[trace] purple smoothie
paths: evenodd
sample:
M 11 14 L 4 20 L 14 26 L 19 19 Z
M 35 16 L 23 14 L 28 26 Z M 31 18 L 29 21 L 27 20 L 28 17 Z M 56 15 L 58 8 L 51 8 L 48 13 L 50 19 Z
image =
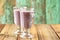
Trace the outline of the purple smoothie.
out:
M 24 27 L 27 29 L 31 27 L 31 24 L 30 26 L 31 23 L 30 24 L 31 21 L 32 20 L 31 13 L 29 12 L 23 12 L 24 16 Z
M 14 13 L 14 22 L 16 25 L 20 25 L 20 11 L 19 10 L 15 10 Z

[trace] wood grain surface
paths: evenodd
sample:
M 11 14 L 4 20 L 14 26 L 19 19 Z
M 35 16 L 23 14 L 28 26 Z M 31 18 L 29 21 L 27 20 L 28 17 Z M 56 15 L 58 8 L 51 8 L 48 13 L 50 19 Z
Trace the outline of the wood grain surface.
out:
M 58 26 L 60 26 L 60 25 L 54 25 L 41 24 L 36 24 L 32 25 L 31 29 L 30 27 L 30 32 L 34 37 L 30 39 L 26 38 L 22 39 L 22 37 L 21 39 L 18 33 L 16 37 L 16 34 L 13 32 L 17 31 L 19 26 L 14 24 L 0 24 L 0 30 L 1 28 L 0 33 L 0 40 L 60 40 L 60 36 L 59 38 L 60 33 L 57 32 L 60 32 L 59 29 L 60 28 L 54 29 Z
M 59 36 L 60 38 L 60 24 L 57 25 L 56 23 L 55 25 L 51 25 L 56 32 Z

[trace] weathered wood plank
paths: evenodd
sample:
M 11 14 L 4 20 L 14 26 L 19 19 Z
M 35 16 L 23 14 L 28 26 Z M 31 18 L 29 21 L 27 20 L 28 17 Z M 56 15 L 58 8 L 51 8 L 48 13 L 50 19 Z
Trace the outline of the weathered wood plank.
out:
M 16 31 L 17 31 L 18 27 L 18 25 L 13 24 L 9 24 L 9 26 L 7 23 L 3 29 L 0 34 L 4 34 L 8 36 L 15 36 L 17 35 L 13 33 Z M 32 40 L 38 40 L 38 38 L 35 26 L 33 25 L 30 30 L 31 34 L 34 36 Z M 25 40 L 29 40 L 31 39 L 27 39 Z M 21 37 L 17 38 L 20 39 L 20 38 Z M 6 40 L 8 40 L 7 38 Z M 22 38 L 21 40 L 23 40 Z M 14 29 L 14 30 L 13 31 L 13 29 Z M 34 32 L 33 33 L 33 31 L 34 31 Z
M 60 38 L 60 33 L 57 33 L 59 36 Z
M 37 24 L 43 24 L 41 23 L 45 24 L 46 22 L 46 9 L 45 11 L 46 4 L 46 0 L 36 0 L 33 2 L 35 2 L 34 6 L 35 10 L 35 14 L 33 15 L 35 15 L 34 22 L 35 24 L 39 23 Z
M 19 27 L 13 24 L 9 24 L 9 26 L 7 23 L 1 32 L 1 34 L 9 35 L 14 36 L 16 36 L 15 33 L 18 28 Z M 13 31 L 13 29 L 14 29 L 14 30 Z
M 3 24 L 0 24 L 0 32 L 1 32 L 5 25 L 6 24 L 1 25 Z
M 16 37 L 13 37 L 4 35 L 0 35 L 0 40 L 16 40 Z
M 3 34 L 1 37 L 0 35 L 0 40 L 4 40 L 5 36 Z
M 5 37 L 4 40 L 16 40 L 16 37 L 12 37 L 8 36 L 10 37 Z
M 60 24 L 60 14 L 59 9 L 60 11 L 60 5 L 59 7 L 60 3 L 60 0 L 46 0 L 46 23 L 49 24 Z
M 16 0 L 16 6 L 20 8 L 21 7 L 22 7 L 26 6 L 26 2 L 27 4 L 26 0 Z
M 51 24 L 51 25 L 56 32 L 59 33 L 60 31 L 60 24 Z
M 8 23 L 6 24 L 13 24 L 14 23 L 13 19 L 14 21 L 13 14 L 13 6 L 17 5 L 15 6 L 20 7 L 24 7 L 25 6 L 30 7 L 34 7 L 35 9 L 35 14 L 33 15 L 35 15 L 34 19 L 34 23 L 37 24 L 37 23 L 42 24 L 42 23 L 45 24 L 59 24 L 60 22 L 60 0 L 0 0 L 0 23 L 4 24 Z
M 32 39 L 33 40 L 60 40 L 58 36 L 57 36 L 55 32 L 51 27 L 50 25 L 44 24 L 38 24 L 36 25 L 32 25 L 31 30 L 30 28 L 30 32 L 34 37 Z M 6 24 L 1 32 L 0 36 L 1 40 L 4 40 L 2 39 L 7 40 L 31 40 L 31 39 L 24 39 L 20 38 L 20 35 L 17 35 L 17 36 L 13 33 L 18 29 L 18 25 L 12 24 Z M 2 23 L 2 25 L 3 25 L 3 24 Z
M 55 31 L 58 35 L 60 38 L 60 24 L 53 24 L 55 25 L 52 24 L 51 26 Z
M 51 28 L 49 25 L 47 25 L 41 24 L 43 25 L 38 25 L 37 29 L 38 27 L 37 31 L 38 29 L 40 39 L 43 40 L 60 40 L 55 33 Z
M 4 10 L 3 8 L 5 1 L 5 0 L 0 0 L 0 15 L 1 17 L 4 13 L 3 14 Z
M 15 0 L 4 0 L 2 1 L 0 0 L 0 2 L 2 2 L 1 4 L 3 4 L 0 7 L 2 7 L 3 9 L 0 9 L 3 10 L 3 13 L 2 14 L 4 14 L 2 16 L 0 15 L 0 23 L 2 23 L 2 24 L 13 24 L 15 22 L 13 21 L 15 19 L 13 18 L 13 6 L 15 6 Z M 1 12 L 2 12 L 2 11 Z M 1 14 L 1 13 L 0 14 Z

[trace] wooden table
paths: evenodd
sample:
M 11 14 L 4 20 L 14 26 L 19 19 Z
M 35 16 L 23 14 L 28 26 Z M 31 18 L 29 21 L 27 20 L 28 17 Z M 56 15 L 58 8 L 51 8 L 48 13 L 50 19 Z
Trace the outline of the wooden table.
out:
M 51 25 L 43 24 L 36 24 L 32 25 L 31 30 L 30 28 L 30 33 L 35 37 L 31 39 L 23 39 L 18 36 L 20 35 L 15 36 L 17 35 L 14 33 L 18 28 L 18 25 L 12 24 L 0 24 L 0 40 L 60 40 L 60 38 L 56 31 L 54 27 L 55 25 Z M 57 26 L 58 25 L 56 25 L 56 26 Z M 59 26 L 60 26 L 60 25 L 59 24 Z

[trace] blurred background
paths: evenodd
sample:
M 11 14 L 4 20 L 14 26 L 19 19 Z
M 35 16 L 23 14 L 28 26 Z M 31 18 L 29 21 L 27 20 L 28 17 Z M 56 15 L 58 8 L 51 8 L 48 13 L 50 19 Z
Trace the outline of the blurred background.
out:
M 0 0 L 0 24 L 13 24 L 14 22 L 14 16 L 13 11 L 13 7 L 16 6 L 20 8 L 20 7 L 24 7 L 25 6 L 29 8 L 29 7 L 33 7 L 35 10 L 34 16 L 35 14 L 34 20 L 34 24 L 60 24 L 60 0 Z

